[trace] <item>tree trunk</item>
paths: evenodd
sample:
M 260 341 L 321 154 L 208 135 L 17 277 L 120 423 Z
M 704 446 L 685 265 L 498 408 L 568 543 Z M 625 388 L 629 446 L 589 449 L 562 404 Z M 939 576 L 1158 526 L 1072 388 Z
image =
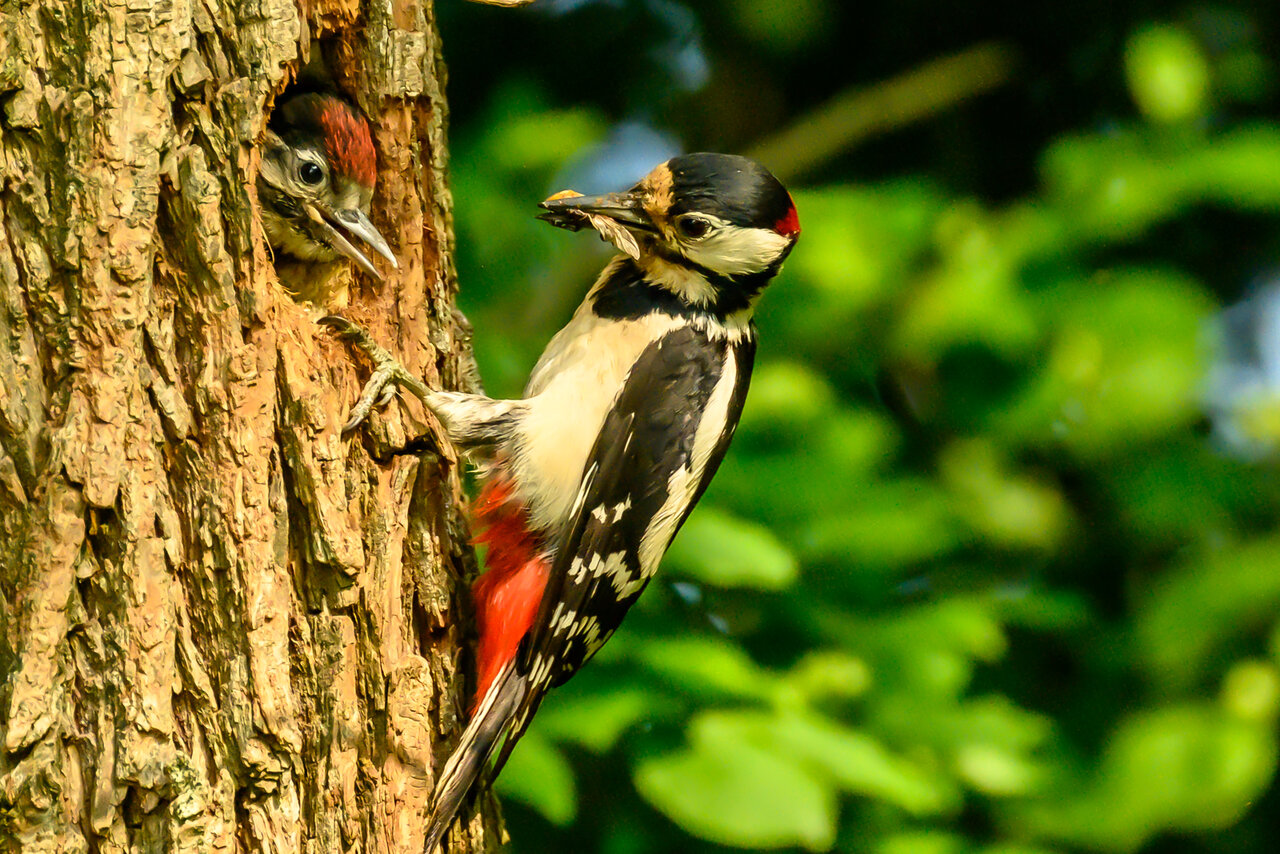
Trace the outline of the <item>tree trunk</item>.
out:
M 463 723 L 466 695 L 459 648 L 468 615 L 460 583 L 471 572 L 455 460 L 394 455 L 392 449 L 425 429 L 422 410 L 393 405 L 354 440 L 338 432 L 368 368 L 314 323 L 318 308 L 293 302 L 278 285 L 256 212 L 257 147 L 273 100 L 310 55 L 322 54 L 339 89 L 365 110 L 374 129 L 380 171 L 373 218 L 399 255 L 401 269 L 384 284 L 358 279 L 345 310 L 433 385 L 466 383 L 469 345 L 454 313 L 439 46 L 430 0 L 317 0 L 301 9 L 291 0 L 19 0 L 0 6 L 0 677 L 0 850 L 31 852 L 419 852 L 433 773 Z M 453 836 L 454 852 L 492 849 L 501 831 L 490 798 Z

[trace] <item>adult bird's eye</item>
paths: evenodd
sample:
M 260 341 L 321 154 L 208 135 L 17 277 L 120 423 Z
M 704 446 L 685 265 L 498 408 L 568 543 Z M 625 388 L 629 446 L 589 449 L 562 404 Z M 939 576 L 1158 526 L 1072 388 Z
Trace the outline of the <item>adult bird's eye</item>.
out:
M 314 185 L 319 184 L 323 178 L 323 171 L 320 166 L 313 162 L 309 161 L 303 161 L 298 168 L 298 173 L 299 177 L 304 183 Z
M 705 236 L 710 229 L 710 222 L 700 217 L 687 216 L 677 221 L 677 228 L 683 236 L 692 239 L 697 239 Z

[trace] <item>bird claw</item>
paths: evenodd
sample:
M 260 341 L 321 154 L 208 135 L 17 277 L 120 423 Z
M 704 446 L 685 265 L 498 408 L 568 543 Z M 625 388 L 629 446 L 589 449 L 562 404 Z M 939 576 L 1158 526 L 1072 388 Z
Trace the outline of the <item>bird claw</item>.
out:
M 397 387 L 405 387 L 425 402 L 429 391 L 423 383 L 411 374 L 385 349 L 376 343 L 365 329 L 338 315 L 326 315 L 317 321 L 334 332 L 337 337 L 350 342 L 365 353 L 374 364 L 374 371 L 365 385 L 342 431 L 344 437 L 350 435 L 365 421 L 372 410 L 386 406 L 394 398 Z
M 378 367 L 374 372 L 362 390 L 360 395 L 341 431 L 343 437 L 348 437 L 363 423 L 375 408 L 381 409 L 387 405 L 395 395 L 394 375 L 383 367 Z M 392 370 L 396 368 L 403 370 L 397 363 Z

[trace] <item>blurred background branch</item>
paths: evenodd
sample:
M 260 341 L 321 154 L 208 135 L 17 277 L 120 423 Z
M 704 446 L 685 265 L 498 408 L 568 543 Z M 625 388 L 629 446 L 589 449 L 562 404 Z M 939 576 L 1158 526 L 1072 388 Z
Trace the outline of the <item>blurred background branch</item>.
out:
M 851 87 L 749 149 L 748 155 L 770 165 L 771 170 L 784 182 L 807 177 L 837 156 L 847 152 L 869 136 L 889 133 L 908 124 L 926 119 L 1006 83 L 1014 67 L 1014 52 L 1007 46 L 989 42 L 929 62 L 900 75 L 872 85 Z

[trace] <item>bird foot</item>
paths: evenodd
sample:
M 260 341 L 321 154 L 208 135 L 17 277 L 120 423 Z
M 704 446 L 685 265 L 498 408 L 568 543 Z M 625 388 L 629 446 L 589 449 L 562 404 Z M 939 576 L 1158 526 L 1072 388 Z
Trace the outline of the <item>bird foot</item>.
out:
M 430 391 L 419 379 L 411 374 L 385 349 L 376 343 L 367 331 L 339 315 L 326 315 L 317 321 L 333 331 L 336 336 L 353 344 L 367 355 L 374 364 L 374 369 L 351 412 L 349 419 L 342 429 L 343 436 L 349 435 L 363 423 L 373 409 L 385 406 L 394 396 L 397 387 L 403 387 L 425 402 Z

